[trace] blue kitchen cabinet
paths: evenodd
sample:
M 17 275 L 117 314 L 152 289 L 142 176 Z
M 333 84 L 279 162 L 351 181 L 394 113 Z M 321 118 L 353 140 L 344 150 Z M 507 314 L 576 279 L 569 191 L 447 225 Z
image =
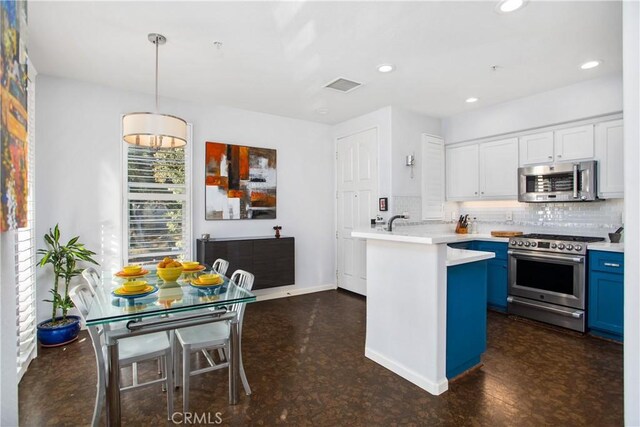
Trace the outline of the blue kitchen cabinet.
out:
M 488 261 L 487 298 L 487 306 L 498 311 L 507 312 L 508 273 L 507 254 L 508 247 L 507 243 L 497 242 L 474 241 L 473 249 L 475 250 L 495 253 L 496 257 Z
M 475 242 L 473 241 L 469 241 L 467 242 L 463 242 L 451 243 L 447 245 L 453 248 L 458 249 L 473 250 L 474 248 L 473 246 Z
M 589 251 L 588 312 L 588 326 L 593 334 L 615 339 L 622 341 L 623 337 L 624 297 L 624 255 L 620 253 L 599 251 Z
M 479 364 L 481 360 L 481 356 L 486 350 L 487 322 L 486 301 L 487 261 L 479 261 L 471 263 L 447 267 L 447 304 L 446 361 L 446 377 L 450 380 Z

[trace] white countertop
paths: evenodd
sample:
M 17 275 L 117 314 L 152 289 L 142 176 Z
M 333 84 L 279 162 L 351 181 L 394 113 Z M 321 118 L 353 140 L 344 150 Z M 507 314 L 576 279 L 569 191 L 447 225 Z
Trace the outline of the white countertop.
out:
M 476 240 L 508 243 L 509 238 L 494 237 L 489 234 L 460 234 L 450 233 L 422 232 L 414 230 L 403 230 L 403 227 L 399 227 L 397 231 L 389 232 L 378 229 L 369 228 L 358 229 L 352 232 L 352 237 L 367 239 L 382 240 L 411 243 L 428 244 L 442 244 L 471 241 Z
M 448 247 L 447 250 L 447 261 L 446 263 L 447 267 L 470 263 L 490 259 L 495 258 L 495 254 L 492 252 L 477 251 L 473 250 L 456 249 Z
M 593 243 L 589 243 L 587 246 L 587 249 L 590 250 L 624 253 L 624 243 L 597 242 Z

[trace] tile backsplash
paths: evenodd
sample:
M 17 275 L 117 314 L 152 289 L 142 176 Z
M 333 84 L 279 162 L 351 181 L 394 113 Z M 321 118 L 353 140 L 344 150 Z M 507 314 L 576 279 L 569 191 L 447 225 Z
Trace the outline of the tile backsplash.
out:
M 564 234 L 582 234 L 576 229 L 590 230 L 604 236 L 622 225 L 624 221 L 623 215 L 624 205 L 623 199 L 613 199 L 604 201 L 577 203 L 520 203 L 516 201 L 482 201 L 451 203 L 445 203 L 445 216 L 444 223 L 451 222 L 452 215 L 468 215 L 477 219 L 480 232 L 488 232 L 500 225 L 501 229 L 523 229 L 528 232 L 558 232 Z M 394 215 L 409 212 L 411 219 L 397 224 L 402 225 L 435 224 L 439 221 L 421 221 L 421 197 L 411 197 L 397 196 L 392 198 L 391 208 Z
M 623 212 L 624 204 L 621 198 L 596 202 L 572 203 L 522 203 L 509 201 L 505 202 L 465 202 L 459 203 L 459 214 L 467 214 L 471 217 L 476 217 L 480 223 L 509 224 L 537 227 L 570 228 L 616 228 L 623 223 Z M 513 219 L 508 220 L 509 213 Z
M 414 225 L 422 223 L 422 201 L 421 197 L 395 196 L 391 198 L 391 215 L 399 215 L 408 212 L 411 218 L 407 221 L 402 221 L 402 225 Z

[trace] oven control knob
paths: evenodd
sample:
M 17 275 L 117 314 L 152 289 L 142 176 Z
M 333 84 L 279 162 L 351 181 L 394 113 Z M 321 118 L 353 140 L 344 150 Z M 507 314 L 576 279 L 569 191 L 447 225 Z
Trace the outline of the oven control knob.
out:
M 574 248 L 572 244 L 568 244 L 566 248 L 569 250 L 573 250 L 573 248 Z
M 551 246 L 552 250 L 553 249 L 557 248 L 557 244 L 556 243 L 552 243 Z
M 558 249 L 562 250 L 563 248 L 564 250 L 565 246 L 563 243 L 559 243 L 561 244 L 558 244 Z
M 580 245 L 576 245 L 575 248 L 576 251 L 580 251 L 582 250 L 582 246 Z
M 530 246 L 530 242 L 525 242 L 524 245 L 525 247 L 529 247 Z
M 511 242 L 512 247 L 513 246 L 517 246 L 517 241 L 513 240 Z
M 531 247 L 536 247 L 537 245 L 537 243 L 535 242 L 531 242 Z
M 523 246 L 523 242 L 521 241 L 519 241 L 517 242 L 518 246 Z

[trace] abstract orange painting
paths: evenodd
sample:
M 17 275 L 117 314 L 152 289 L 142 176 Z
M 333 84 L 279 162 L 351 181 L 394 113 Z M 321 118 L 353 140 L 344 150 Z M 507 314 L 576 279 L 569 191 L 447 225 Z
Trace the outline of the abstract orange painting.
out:
M 206 142 L 205 159 L 205 219 L 209 220 L 228 219 L 276 219 L 276 150 L 270 149 L 211 142 Z
M 0 54 L 0 148 L 0 191 L 1 195 L 0 224 L 0 231 L 21 228 L 27 226 L 28 186 L 27 166 L 28 156 L 27 133 L 28 124 L 26 83 L 27 79 L 26 50 L 22 30 L 26 28 L 26 2 L 2 0 L 0 4 L 1 33 Z

